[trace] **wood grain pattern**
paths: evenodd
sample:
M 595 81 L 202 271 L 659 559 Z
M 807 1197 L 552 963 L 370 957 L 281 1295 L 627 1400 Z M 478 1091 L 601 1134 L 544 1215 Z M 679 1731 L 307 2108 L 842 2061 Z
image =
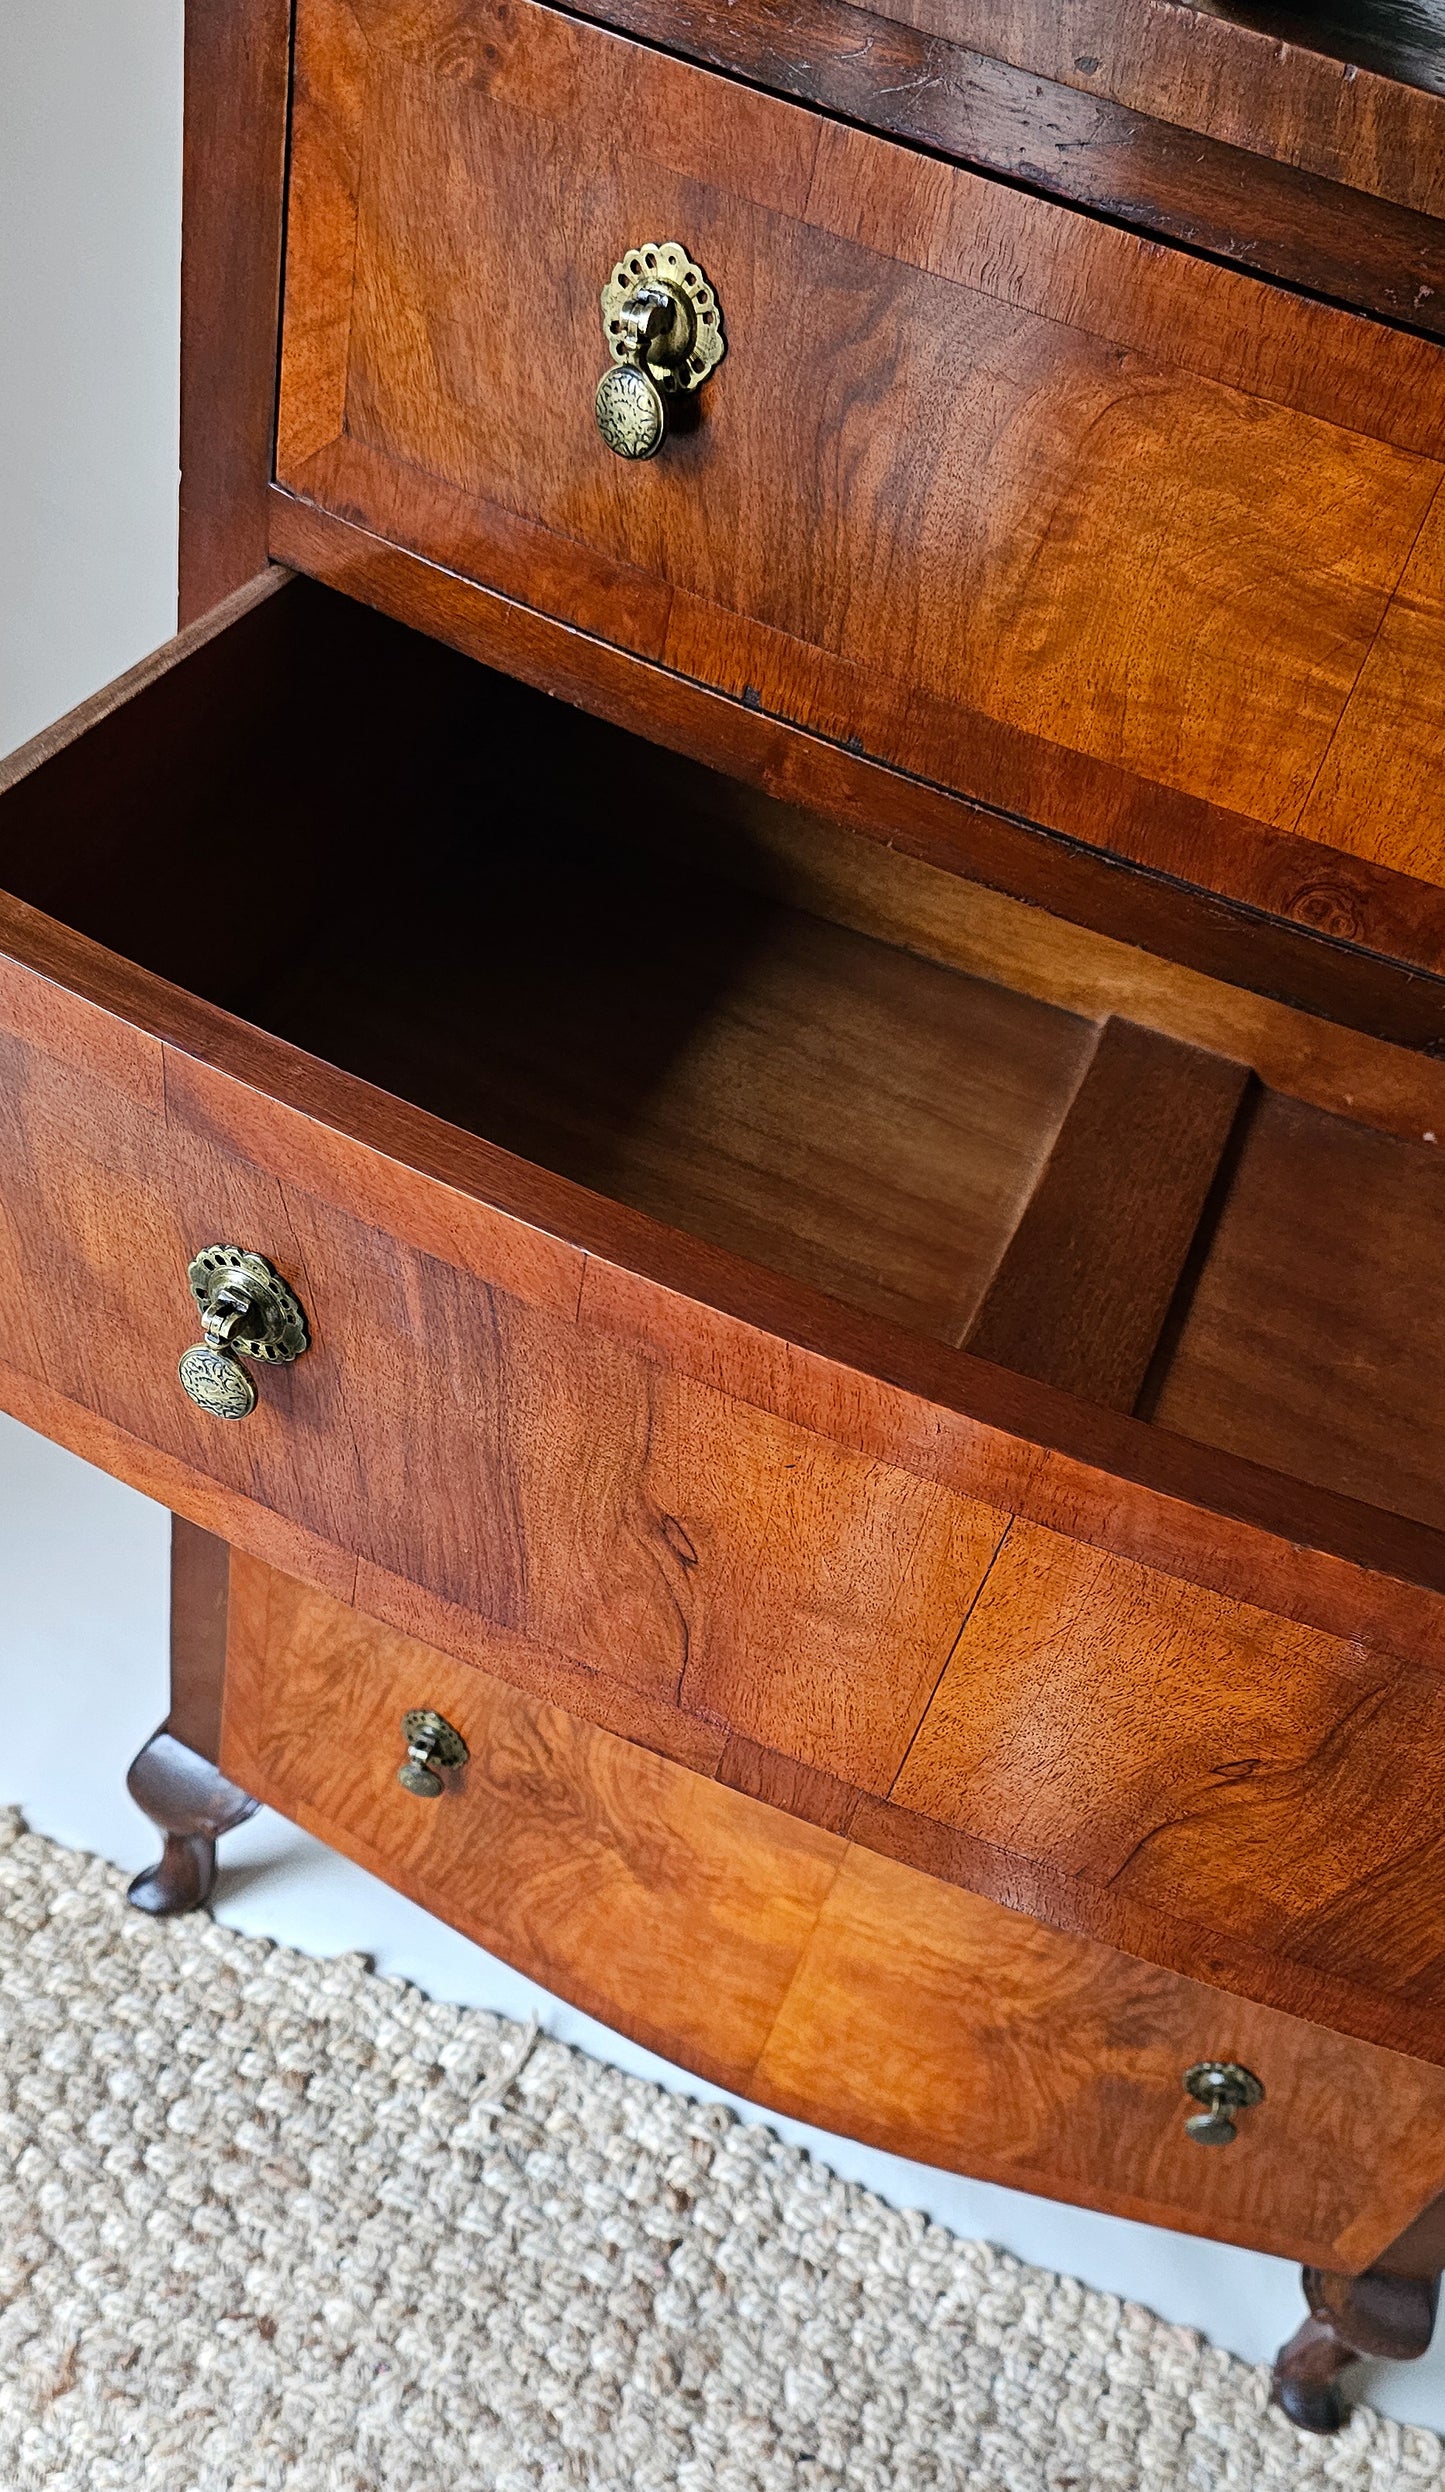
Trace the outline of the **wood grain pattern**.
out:
M 1437 349 L 1089 223 L 525 4 L 500 20 L 487 0 L 458 0 L 444 12 L 352 10 L 373 52 L 354 261 L 325 239 L 299 253 L 290 290 L 302 340 L 345 332 L 344 361 L 319 379 L 306 354 L 282 392 L 299 440 L 314 440 L 344 389 L 345 430 L 278 471 L 293 492 L 676 671 L 992 804 L 1389 948 L 1394 934 L 1333 896 L 1351 870 L 1297 848 L 1299 816 L 1438 486 L 1445 366 Z M 627 474 L 596 444 L 590 409 L 595 279 L 626 232 L 699 232 L 733 327 L 734 350 L 691 431 L 645 474 Z M 329 3 L 300 22 L 301 129 L 355 119 L 351 48 L 332 35 Z M 538 232 L 556 236 L 538 354 L 498 363 L 490 309 Z M 619 160 L 606 133 L 637 108 L 653 136 Z M 754 525 L 720 532 L 705 512 L 745 507 Z
M 1439 793 L 1439 761 L 1445 726 L 1439 655 L 1445 630 L 1445 510 L 1435 510 L 1422 531 L 1300 817 L 1302 830 L 1327 844 L 1369 859 L 1383 858 L 1435 883 L 1445 881 L 1445 830 Z
M 1046 0 L 891 0 L 886 13 L 957 40 L 978 42 L 1003 58 L 1073 86 L 1434 215 L 1445 207 L 1440 138 L 1445 109 L 1439 36 L 1424 12 L 1319 13 L 1286 6 L 1175 5 L 1173 0 L 1073 0 L 1065 13 Z
M 268 557 L 265 495 L 270 472 L 279 317 L 290 36 L 290 0 L 186 0 L 185 40 L 180 537 L 180 622 L 195 621 L 265 568 Z
M 528 808 L 526 841 L 436 834 L 381 918 L 364 883 L 297 958 L 244 991 L 246 1017 L 475 1133 L 658 1220 L 941 1340 L 956 1340 L 1020 1215 L 1094 1041 L 1090 1024 L 693 871 L 678 837 L 669 856 L 596 837 L 588 818 L 599 753 L 560 724 L 548 765 L 489 771 L 495 814 Z
M 1042 1172 L 964 1339 L 971 1352 L 1124 1411 L 1135 1408 L 1251 1080 L 1246 1068 L 1112 1017 L 1101 1026 L 1097 1044 Z
M 1307 171 L 1266 153 L 1278 125 L 1289 146 L 1299 109 L 1275 53 L 1253 97 L 1258 114 L 1254 143 L 1239 146 L 1111 100 L 1095 77 L 1071 86 L 997 56 L 994 12 L 965 12 L 972 41 L 918 28 L 841 0 L 588 0 L 574 12 L 881 132 L 1222 260 L 1437 335 L 1445 333 L 1445 244 L 1435 218 L 1369 193 L 1369 165 L 1355 167 L 1350 180 Z
M 1402 963 L 1445 963 L 1445 904 L 1432 886 L 1307 840 L 1268 833 L 1206 807 L 1191 808 L 1181 844 L 1131 815 L 1093 778 L 1087 795 L 1095 822 L 1106 821 L 1110 847 L 1094 849 L 970 800 L 764 713 L 760 702 L 725 695 L 589 636 L 445 568 L 459 543 L 452 495 L 444 525 L 426 535 L 432 559 L 423 559 L 278 489 L 272 496 L 271 544 L 279 560 L 599 719 L 748 781 L 772 797 L 818 809 L 835 821 L 1056 915 L 1405 1047 L 1434 1047 L 1445 1011 L 1445 980 Z M 1223 896 L 1253 891 L 1254 906 Z
M 1445 1898 L 1445 1821 L 1433 1767 L 1443 1726 L 1435 1679 L 1408 1671 L 1384 1679 L 1362 1654 L 1062 1542 L 1015 1524 L 973 1609 L 891 1797 L 898 1804 L 1049 1864 L 1066 1876 L 1195 1920 L 1203 1964 L 1215 1930 L 1347 1979 L 1373 1980 L 1388 1953 L 1396 1992 L 1423 2002 L 1445 1995 L 1438 1935 Z
M 1098 1023 L 1112 1014 L 1187 1048 L 1250 1063 L 1264 1087 L 1411 1141 L 1445 1127 L 1445 1063 L 1368 1037 L 1345 1023 L 1310 1014 L 1068 922 L 825 817 L 633 738 L 623 749 L 640 804 L 630 834 L 661 860 L 685 856 L 702 870 L 788 906 Z M 581 723 L 573 732 L 593 743 L 599 730 Z
M 1266 1098 L 1244 1147 L 1211 1253 L 1199 1276 L 1154 1412 L 1160 1423 L 1292 1472 L 1370 1495 L 1438 1526 L 1445 1517 L 1445 1309 L 1425 1274 L 1440 1271 L 1445 1249 L 1445 1126 L 1408 1140 L 1385 1136 L 1290 1101 Z M 1292 1274 L 1290 1290 L 1272 1299 L 1267 1275 L 1284 1267 Z
M 239 1560 L 228 1664 L 224 1759 L 228 1772 L 539 1980 L 674 2060 L 777 2108 L 924 2160 L 1291 2255 L 1362 2265 L 1414 2216 L 1445 2174 L 1445 2075 L 1230 1999 L 1087 1942 L 1059 1937 L 653 1757 L 247 1562 Z M 1197 2056 L 1227 2050 L 1260 2070 L 1269 2096 L 1237 2150 L 1208 2155 L 1184 2138 L 1180 2074 Z M 433 1703 L 464 1731 L 472 1761 L 439 1804 L 418 1803 L 396 1787 L 402 1709 Z

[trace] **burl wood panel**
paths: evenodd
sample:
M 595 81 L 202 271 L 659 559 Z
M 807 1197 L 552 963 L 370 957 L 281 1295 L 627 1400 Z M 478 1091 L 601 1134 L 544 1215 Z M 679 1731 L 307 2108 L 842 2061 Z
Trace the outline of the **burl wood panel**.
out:
M 1221 1935 L 1345 1981 L 1373 1984 L 1388 1958 L 1394 1994 L 1427 2010 L 1445 2000 L 1445 1809 L 1437 1769 L 1445 1716 L 1439 1680 L 1423 1671 L 1382 1674 L 1361 1652 L 1015 1523 L 975 1604 L 891 1796 L 895 1803 L 1047 1867 L 1083 1895 L 1092 1889 L 1169 1916 L 1193 1930 L 1196 1965 L 1213 1973 Z
M 1339 2268 L 1364 2264 L 1405 2226 L 1445 2178 L 1445 2073 L 1240 2002 L 963 1894 L 668 1763 L 256 1565 L 235 1561 L 222 1759 L 226 1772 L 543 1983 L 680 2064 L 820 2126 L 983 2177 Z M 1231 2150 L 1209 2153 L 1185 2139 L 1181 2074 L 1198 2056 L 1238 2055 L 1264 2078 L 1268 2097 Z M 434 1705 L 465 1734 L 472 1760 L 437 1804 L 415 1801 L 395 1784 L 403 1709 Z
M 671 669 L 977 798 L 1315 923 L 1335 907 L 1327 846 L 1299 839 L 1304 809 L 1439 485 L 1445 361 L 1438 349 L 1003 189 L 532 6 L 465 0 L 423 9 L 302 0 L 278 477 L 295 494 Z M 593 428 L 598 282 L 626 242 L 666 233 L 686 238 L 720 291 L 731 346 L 691 428 L 639 469 L 609 457 Z M 525 351 L 501 314 L 524 264 L 533 290 Z M 1342 732 L 1347 745 L 1370 729 L 1363 695 Z
M 1445 512 L 1436 507 L 1421 533 L 1380 631 L 1370 651 L 1301 818 L 1300 828 L 1313 838 L 1365 858 L 1394 865 L 1438 884 L 1445 883 L 1445 812 L 1440 801 L 1439 770 L 1445 727 L 1441 650 L 1445 643 Z

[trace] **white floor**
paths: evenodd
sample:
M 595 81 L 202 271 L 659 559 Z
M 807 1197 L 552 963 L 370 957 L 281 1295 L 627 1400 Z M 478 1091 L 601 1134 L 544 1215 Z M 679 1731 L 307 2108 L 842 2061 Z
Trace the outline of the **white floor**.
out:
M 19 1802 L 33 1827 L 134 1869 L 155 1855 L 152 1832 L 124 1794 L 125 1764 L 165 1711 L 168 1516 L 139 1496 L 10 1421 L 0 1418 L 0 1718 L 4 1725 L 0 1801 Z M 1034 2261 L 1138 2300 L 1252 2359 L 1266 2358 L 1302 2315 L 1295 2270 L 1268 2258 L 1134 2225 L 919 2167 L 788 2122 L 780 2130 L 898 2204 L 923 2208 L 961 2234 L 986 2237 Z M 436 1996 L 539 2018 L 548 2032 L 665 2084 L 728 2100 L 569 2008 L 267 1810 L 225 1841 L 216 1910 L 223 1922 L 318 1955 L 358 1949 L 384 1973 L 403 1975 Z M 1397 2418 L 1445 2430 L 1445 2338 L 1425 2363 L 1373 2370 L 1365 2383 L 1371 2402 Z

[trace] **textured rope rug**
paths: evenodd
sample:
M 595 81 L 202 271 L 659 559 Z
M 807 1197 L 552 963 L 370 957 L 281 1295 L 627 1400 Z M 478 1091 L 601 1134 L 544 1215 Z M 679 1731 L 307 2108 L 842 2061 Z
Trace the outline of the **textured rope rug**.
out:
M 533 2487 L 685 2492 L 1185 2492 L 1323 2485 L 1381 2492 L 1445 2484 L 1441 2441 L 1358 2411 L 1340 2441 L 1311 2442 L 1265 2408 L 1265 2375 L 1145 2313 L 897 2212 L 721 2110 L 676 2099 L 485 2014 L 438 2005 L 347 1958 L 322 1964 L 195 1920 L 156 1925 L 124 1907 L 117 1872 L 35 1836 L 0 1811 L 0 2485 L 9 2492 L 533 2492 Z

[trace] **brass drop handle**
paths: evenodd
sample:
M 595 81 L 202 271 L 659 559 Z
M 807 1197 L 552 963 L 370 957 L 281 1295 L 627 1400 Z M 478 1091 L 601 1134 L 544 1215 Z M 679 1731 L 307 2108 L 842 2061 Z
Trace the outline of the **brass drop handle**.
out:
M 600 294 L 603 334 L 613 361 L 598 383 L 594 403 L 595 420 L 605 444 L 623 459 L 648 459 L 660 449 L 667 435 L 669 403 L 700 388 L 722 359 L 725 343 L 720 306 L 702 271 L 678 242 L 642 244 L 626 253 L 612 271 Z
M 221 1419 L 240 1420 L 256 1408 L 257 1388 L 242 1359 L 277 1365 L 290 1364 L 310 1347 L 306 1317 L 294 1293 L 264 1256 L 226 1244 L 204 1248 L 189 1265 L 188 1280 L 201 1317 L 202 1342 L 183 1353 L 178 1370 L 183 1389 L 198 1407 Z
M 442 1796 L 445 1786 L 437 1767 L 453 1770 L 468 1762 L 469 1750 L 461 1734 L 438 1713 L 428 1708 L 409 1710 L 402 1718 L 402 1733 L 407 1745 L 407 1760 L 398 1768 L 397 1781 L 413 1796 L 433 1800 Z
M 1239 2133 L 1234 2113 L 1255 2106 L 1264 2099 L 1265 2088 L 1257 2076 L 1240 2064 L 1209 2061 L 1191 2066 L 1182 2079 L 1184 2090 L 1204 2107 L 1187 2118 L 1184 2126 L 1189 2137 L 1202 2145 L 1227 2145 L 1233 2143 Z

